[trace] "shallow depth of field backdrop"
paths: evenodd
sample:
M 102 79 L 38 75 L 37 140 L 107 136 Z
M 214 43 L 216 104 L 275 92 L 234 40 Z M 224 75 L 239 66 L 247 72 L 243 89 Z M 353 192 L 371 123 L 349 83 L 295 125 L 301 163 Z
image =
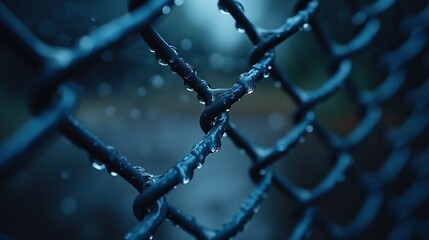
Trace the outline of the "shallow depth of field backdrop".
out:
M 129 46 L 106 51 L 102 54 L 100 63 L 75 77 L 80 83 L 80 101 L 76 116 L 102 139 L 135 164 L 143 167 L 153 174 L 161 174 L 187 154 L 204 135 L 199 126 L 199 117 L 204 108 L 198 101 L 195 92 L 186 91 L 181 79 L 159 63 L 140 37 L 131 37 L 125 44 Z M 87 154 L 59 135 L 45 148 L 41 149 L 28 166 L 0 189 L 0 238 L 11 239 L 119 239 L 138 222 L 132 214 L 132 202 L 138 193 L 123 180 L 92 168 Z M 248 70 L 248 56 L 253 47 L 245 34 L 238 31 L 231 16 L 220 13 L 215 0 L 185 0 L 181 6 L 163 10 L 165 15 L 158 18 L 154 25 L 170 44 L 174 45 L 183 58 L 195 67 L 200 77 L 216 88 L 227 88 L 234 84 L 241 73 Z M 196 171 L 193 181 L 170 193 L 167 199 L 209 227 L 219 226 L 234 214 L 253 186 L 248 173 L 251 161 L 225 137 L 220 152 L 208 156 L 202 169 Z M 127 2 L 116 0 L 105 1 L 99 0 L 0 0 L 44 41 L 52 45 L 72 46 L 81 36 L 127 12 Z M 266 146 L 271 145 L 291 128 L 294 103 L 269 77 L 258 84 L 254 93 L 244 98 L 231 109 L 231 119 L 244 134 L 254 142 Z M 13 51 L 0 35 L 0 139 L 5 139 L 30 116 L 27 105 L 35 69 Z M 318 88 L 326 79 L 330 71 L 326 55 L 310 30 L 300 32 L 276 48 L 277 61 L 294 83 L 306 89 Z M 409 2 L 399 1 L 399 6 L 383 15 L 381 32 L 375 45 L 353 57 L 353 77 L 361 88 L 374 88 L 384 74 L 377 69 L 377 53 L 394 48 L 401 42 L 401 36 L 396 28 L 402 14 L 417 13 L 422 4 L 417 1 Z M 282 239 L 290 233 L 296 222 L 293 202 L 275 189 L 271 189 L 260 210 L 236 239 Z M 304 187 L 312 187 L 322 179 L 330 168 L 329 151 L 310 133 L 303 143 L 275 166 L 294 183 Z M 354 128 L 359 120 L 353 100 L 340 90 L 331 98 L 316 108 L 317 118 L 333 132 L 344 135 Z M 293 1 L 269 0 L 242 0 L 246 14 L 258 25 L 268 29 L 280 26 L 292 13 Z M 327 196 L 318 206 L 339 221 L 345 223 L 355 216 L 361 204 L 361 194 L 346 181 L 340 189 Z M 321 1 L 318 17 L 336 39 L 345 43 L 354 33 L 349 18 L 350 14 L 341 1 Z M 352 151 L 360 167 L 374 170 L 386 156 L 387 149 L 372 138 Z M 392 126 L 400 124 L 409 114 L 408 107 L 397 105 L 393 102 L 384 105 L 383 123 Z M 190 239 L 189 235 L 165 222 L 154 239 Z M 375 223 L 375 227 L 368 230 L 371 237 L 384 235 L 383 223 Z M 428 134 L 424 133 L 417 145 L 427 145 Z M 413 76 L 419 78 L 428 73 L 414 72 Z M 398 186 L 405 186 L 407 182 L 397 182 Z

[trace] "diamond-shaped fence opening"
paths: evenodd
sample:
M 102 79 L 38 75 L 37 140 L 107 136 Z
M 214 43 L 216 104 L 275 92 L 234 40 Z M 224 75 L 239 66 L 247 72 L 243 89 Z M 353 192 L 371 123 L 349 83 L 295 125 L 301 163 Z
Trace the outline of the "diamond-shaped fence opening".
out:
M 429 5 L 423 1 L 404 1 L 387 0 L 334 2 L 313 0 L 281 1 L 261 1 L 133 0 L 129 2 L 75 1 L 4 1 L 0 3 L 1 95 L 1 138 L 0 153 L 1 207 L 0 238 L 5 239 L 190 239 L 426 239 L 428 223 L 428 134 L 429 114 L 428 49 Z

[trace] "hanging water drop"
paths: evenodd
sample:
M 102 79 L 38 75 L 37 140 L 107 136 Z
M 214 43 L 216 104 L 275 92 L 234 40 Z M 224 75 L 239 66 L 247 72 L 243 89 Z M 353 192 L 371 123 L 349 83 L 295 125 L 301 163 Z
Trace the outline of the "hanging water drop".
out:
M 309 133 L 313 132 L 314 128 L 312 125 L 308 125 L 306 128 L 307 133 Z
M 189 164 L 191 164 L 189 163 L 195 160 L 195 156 L 191 155 L 189 155 L 185 157 L 185 159 L 176 166 L 176 169 L 181 179 L 183 184 L 185 184 L 189 183 L 193 175 L 193 168 L 192 170 Z
M 270 66 L 269 65 L 265 71 L 264 70 L 263 76 L 264 78 L 268 78 L 270 75 L 270 70 L 273 68 Z
M 218 144 L 214 143 L 212 143 L 214 144 L 210 146 L 210 151 L 213 153 L 215 153 L 219 151 L 220 150 L 220 146 Z
M 300 138 L 299 136 L 298 142 L 300 143 L 304 143 L 306 139 L 305 136 L 301 136 Z
M 202 163 L 198 163 L 197 165 L 197 169 L 201 169 L 203 165 Z
M 307 23 L 304 23 L 300 29 L 299 30 L 303 32 L 308 32 L 312 30 L 311 25 Z
M 154 51 L 149 45 L 148 48 L 151 53 L 155 53 L 155 49 Z
M 255 214 L 259 212 L 260 209 L 257 205 L 253 210 L 254 215 Z
M 203 105 L 205 105 L 205 102 L 203 98 L 198 94 L 197 97 L 199 103 Z
M 235 26 L 237 30 L 237 32 L 241 33 L 245 33 L 245 29 L 244 28 L 240 23 L 236 22 Z
M 184 82 L 184 85 L 187 91 L 191 92 L 195 90 L 186 82 Z
M 238 83 L 244 87 L 245 89 L 247 94 L 252 94 L 256 87 L 256 82 L 251 79 L 249 75 L 249 73 L 244 73 L 239 76 L 239 78 Z
M 114 176 L 118 176 L 118 174 L 116 172 L 112 171 L 108 172 L 111 174 L 109 175 L 116 177 Z
M 190 181 L 191 180 L 187 177 L 183 177 L 182 179 L 182 183 L 184 184 L 188 184 Z
M 104 164 L 99 161 L 95 159 L 92 159 L 92 167 L 97 170 L 101 170 L 100 171 L 105 169 L 106 168 L 105 164 Z
M 186 66 L 191 70 L 189 74 L 186 76 L 185 77 L 186 80 L 190 79 L 194 73 L 196 75 L 197 73 L 195 69 L 191 64 L 187 63 L 186 62 Z
M 168 63 L 162 59 L 161 58 L 159 55 L 156 55 L 156 57 L 158 64 L 160 64 L 162 66 L 168 66 Z
M 218 7 L 221 13 L 225 14 L 229 14 L 229 10 L 227 9 L 223 3 L 222 4 L 220 0 L 218 3 Z

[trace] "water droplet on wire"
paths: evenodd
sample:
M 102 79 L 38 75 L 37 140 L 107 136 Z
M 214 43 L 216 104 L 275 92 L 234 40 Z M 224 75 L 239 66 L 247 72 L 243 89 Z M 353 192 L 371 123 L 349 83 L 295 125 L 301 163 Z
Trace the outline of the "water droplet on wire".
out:
M 264 78 L 268 78 L 270 75 L 270 71 L 272 67 L 270 66 L 269 65 L 265 71 L 264 70 L 263 76 Z
M 244 28 L 240 23 L 236 22 L 235 26 L 238 32 L 241 33 L 245 33 L 245 29 Z
M 305 22 L 299 30 L 303 32 L 310 32 L 312 29 L 310 24 L 306 23 Z
M 219 1 L 218 6 L 219 9 L 221 13 L 225 14 L 229 14 L 229 10 L 226 8 L 224 4 Z
M 162 59 L 159 55 L 156 55 L 156 57 L 158 64 L 160 64 L 162 66 L 168 66 L 168 63 Z
M 93 168 L 97 170 L 101 170 L 100 171 L 105 169 L 106 168 L 105 164 L 96 159 L 92 158 L 90 160 Z

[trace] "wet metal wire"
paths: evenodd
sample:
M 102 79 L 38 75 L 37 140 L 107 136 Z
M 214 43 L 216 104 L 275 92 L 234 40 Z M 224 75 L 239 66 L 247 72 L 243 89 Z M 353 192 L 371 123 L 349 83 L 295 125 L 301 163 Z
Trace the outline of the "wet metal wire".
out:
M 208 81 L 202 80 L 191 65 L 151 26 L 152 21 L 162 15 L 162 8 L 167 5 L 174 7 L 175 3 L 171 0 L 132 0 L 129 5 L 130 12 L 80 38 L 79 44 L 69 48 L 50 46 L 41 41 L 10 12 L 4 5 L 0 3 L 0 32 L 14 50 L 39 67 L 38 87 L 34 92 L 31 107 L 34 117 L 23 125 L 0 145 L 0 181 L 6 181 L 17 172 L 54 131 L 58 130 L 79 147 L 86 151 L 110 172 L 116 173 L 131 184 L 139 193 L 133 204 L 134 213 L 140 223 L 125 235 L 125 239 L 151 239 L 161 223 L 168 219 L 197 239 L 229 239 L 240 233 L 246 224 L 258 210 L 271 187 L 277 188 L 296 203 L 299 211 L 297 224 L 288 239 L 302 239 L 316 224 L 331 238 L 356 238 L 370 227 L 383 207 L 387 207 L 394 221 L 387 234 L 389 239 L 406 239 L 416 235 L 416 229 L 424 227 L 428 221 L 417 214 L 417 210 L 429 199 L 429 149 L 416 151 L 411 142 L 420 136 L 429 124 L 429 81 L 409 86 L 413 81 L 409 66 L 414 64 L 421 72 L 428 68 L 428 51 L 429 3 L 421 8 L 419 12 L 404 16 L 399 27 L 405 36 L 404 41 L 396 49 L 382 52 L 379 57 L 379 66 L 387 75 L 375 90 L 362 90 L 351 81 L 352 56 L 373 44 L 382 27 L 379 17 L 401 3 L 395 0 L 378 0 L 366 5 L 356 1 L 347 1 L 356 35 L 346 43 L 338 43 L 322 25 L 316 11 L 325 3 L 314 0 L 297 1 L 294 13 L 283 25 L 268 33 L 263 32 L 247 18 L 240 3 L 232 0 L 219 0 L 219 8 L 223 11 L 229 13 L 255 46 L 250 56 L 250 69 L 239 76 L 235 84 L 228 89 L 213 89 Z M 68 81 L 69 77 L 91 66 L 103 51 L 122 41 L 129 35 L 139 33 L 161 62 L 183 79 L 186 88 L 194 90 L 198 97 L 206 106 L 200 117 L 201 128 L 207 134 L 190 150 L 189 154 L 162 175 L 156 178 L 141 167 L 133 165 L 107 145 L 73 116 L 77 98 L 74 83 Z M 179 185 L 191 182 L 194 170 L 203 165 L 207 156 L 221 149 L 222 136 L 226 133 L 237 147 L 245 150 L 252 161 L 250 175 L 255 185 L 249 196 L 231 220 L 217 229 L 209 229 L 168 202 L 165 195 Z M 229 109 L 242 98 L 254 91 L 258 82 L 269 76 L 280 84 L 285 94 L 291 97 L 296 105 L 293 128 L 269 148 L 263 148 L 246 139 L 229 119 Z M 331 65 L 330 76 L 321 87 L 310 91 L 302 89 L 296 85 L 283 73 L 275 59 L 275 48 L 298 32 L 310 27 L 315 38 L 321 45 L 329 57 Z M 306 189 L 296 185 L 276 170 L 273 164 L 285 156 L 310 132 L 319 138 L 328 148 L 334 157 L 330 171 L 318 185 L 311 189 Z M 340 184 L 345 179 L 354 179 L 366 195 L 360 210 L 353 220 L 346 225 L 338 224 L 318 210 L 315 204 Z M 354 130 L 345 136 L 337 136 L 320 123 L 314 111 L 315 106 L 327 100 L 342 89 L 358 104 L 361 118 Z M 391 153 L 375 172 L 366 172 L 355 166 L 350 150 L 369 137 L 373 131 L 381 131 L 385 142 L 390 145 Z M 390 129 L 382 124 L 382 104 L 400 93 L 404 96 L 403 100 L 412 110 L 410 116 L 399 126 Z M 385 188 L 403 172 L 410 172 L 413 176 L 410 184 L 400 195 L 392 196 Z

